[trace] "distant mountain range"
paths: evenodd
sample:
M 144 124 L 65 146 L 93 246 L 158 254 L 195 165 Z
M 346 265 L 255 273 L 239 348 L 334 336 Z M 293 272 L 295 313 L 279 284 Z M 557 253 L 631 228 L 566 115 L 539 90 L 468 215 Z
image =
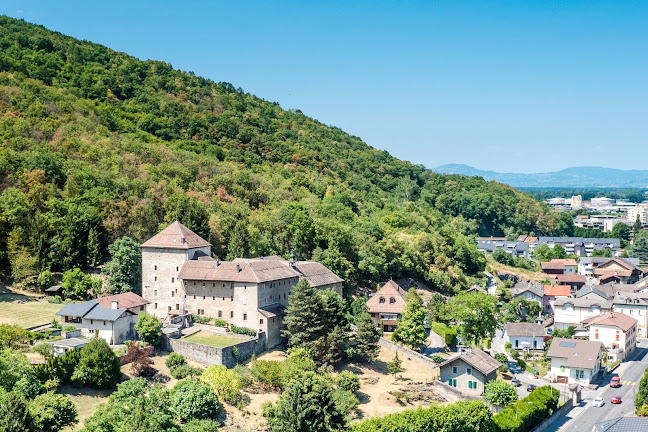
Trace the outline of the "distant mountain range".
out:
M 524 174 L 520 173 L 503 173 L 482 170 L 463 164 L 448 164 L 431 169 L 435 172 L 445 174 L 457 174 L 482 177 L 486 180 L 494 180 L 514 187 L 525 188 L 535 187 L 544 188 L 648 188 L 648 170 L 626 170 L 598 167 L 573 167 L 554 172 Z

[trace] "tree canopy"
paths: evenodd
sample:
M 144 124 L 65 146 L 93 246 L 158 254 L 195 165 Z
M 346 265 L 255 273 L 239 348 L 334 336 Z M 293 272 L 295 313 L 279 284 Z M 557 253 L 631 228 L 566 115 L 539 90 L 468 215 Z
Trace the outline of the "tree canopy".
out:
M 408 276 L 423 280 L 435 289 L 451 292 L 470 286 L 485 268 L 485 260 L 472 240 L 475 235 L 500 235 L 504 232 L 567 235 L 571 223 L 545 205 L 509 187 L 479 178 L 437 174 L 371 147 L 357 137 L 321 123 L 297 110 L 283 110 L 278 104 L 260 99 L 226 82 L 218 83 L 154 60 L 143 61 L 92 42 L 82 41 L 10 17 L 0 17 L 0 208 L 0 274 L 25 281 L 44 270 L 59 271 L 97 267 L 110 257 L 109 289 L 116 292 L 135 287 L 134 257 L 108 245 L 127 236 L 141 243 L 175 218 L 211 242 L 215 253 L 222 257 L 276 255 L 287 257 L 293 249 L 298 259 L 319 259 L 351 284 L 363 281 L 375 283 L 389 277 Z

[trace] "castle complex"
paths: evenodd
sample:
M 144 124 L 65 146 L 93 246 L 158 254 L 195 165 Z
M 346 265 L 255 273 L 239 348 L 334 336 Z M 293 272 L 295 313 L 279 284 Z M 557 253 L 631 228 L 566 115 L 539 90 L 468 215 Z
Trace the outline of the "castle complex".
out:
M 291 288 L 303 277 L 317 289 L 333 289 L 342 296 L 342 279 L 318 262 L 284 260 L 277 256 L 245 259 L 237 258 L 232 261 L 223 261 L 211 258 L 211 244 L 182 224 L 176 221 L 141 245 L 142 249 L 142 296 L 151 303 L 146 310 L 161 319 L 187 313 L 207 316 L 224 320 L 231 325 L 250 328 L 266 334 L 268 348 L 281 343 L 281 327 Z

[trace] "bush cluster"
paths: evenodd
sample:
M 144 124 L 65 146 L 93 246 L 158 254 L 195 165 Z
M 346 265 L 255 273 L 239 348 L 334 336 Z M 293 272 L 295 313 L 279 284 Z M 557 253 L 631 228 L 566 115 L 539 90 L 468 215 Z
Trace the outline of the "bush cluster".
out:
M 436 322 L 431 322 L 431 329 L 440 336 L 444 339 L 445 344 L 449 346 L 457 344 L 457 331 L 451 328 L 444 323 Z
M 192 321 L 193 323 L 206 324 L 210 323 L 212 320 L 212 318 L 207 316 L 199 315 L 195 314 L 191 314 Z
M 241 327 L 233 325 L 230 328 L 233 333 L 246 335 L 253 336 L 257 336 L 257 332 L 255 330 L 245 327 Z
M 554 389 L 550 386 L 543 386 L 533 391 L 526 397 L 510 405 L 505 409 L 494 416 L 493 419 L 497 427 L 500 432 L 528 432 L 543 420 L 551 415 L 557 408 L 560 394 L 558 390 Z

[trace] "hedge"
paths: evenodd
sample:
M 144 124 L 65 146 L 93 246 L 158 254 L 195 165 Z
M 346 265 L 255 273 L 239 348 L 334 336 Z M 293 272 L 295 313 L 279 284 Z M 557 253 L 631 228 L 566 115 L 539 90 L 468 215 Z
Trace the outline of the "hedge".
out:
M 457 342 L 457 331 L 447 326 L 446 324 L 438 322 L 431 322 L 431 330 L 433 331 L 443 338 L 446 345 L 450 346 L 451 345 L 455 345 Z
M 348 429 L 352 432 L 423 432 L 432 431 L 455 432 L 496 432 L 492 414 L 487 406 L 481 401 L 463 401 L 445 406 L 434 406 L 412 410 L 406 410 L 402 412 L 388 415 L 383 417 L 368 419 L 354 424 Z
M 497 428 L 501 432 L 528 432 L 543 420 L 551 416 L 558 406 L 560 392 L 550 386 L 543 386 L 533 391 L 526 397 L 509 406 L 494 416 L 492 416 Z
M 252 336 L 257 336 L 257 332 L 255 330 L 245 327 L 241 327 L 233 325 L 230 328 L 232 332 L 238 334 L 242 334 Z

